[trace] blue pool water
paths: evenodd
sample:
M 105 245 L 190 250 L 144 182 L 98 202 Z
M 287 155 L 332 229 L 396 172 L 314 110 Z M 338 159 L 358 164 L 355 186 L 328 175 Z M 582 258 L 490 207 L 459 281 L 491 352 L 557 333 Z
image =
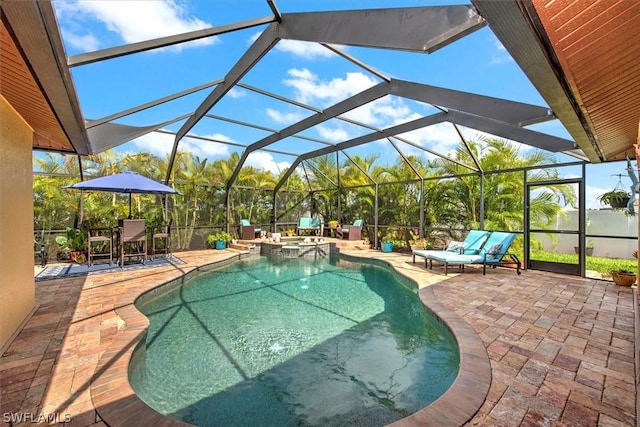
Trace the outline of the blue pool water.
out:
M 158 297 L 141 299 L 138 306 L 151 320 L 146 340 L 136 350 L 129 368 L 130 382 L 140 398 L 161 413 L 199 426 L 268 426 L 307 425 L 336 426 L 372 426 L 383 425 L 407 416 L 434 401 L 448 389 L 459 371 L 459 351 L 453 335 L 420 302 L 415 290 L 386 268 L 342 259 L 322 260 L 272 259 L 259 257 L 235 263 L 196 278 Z

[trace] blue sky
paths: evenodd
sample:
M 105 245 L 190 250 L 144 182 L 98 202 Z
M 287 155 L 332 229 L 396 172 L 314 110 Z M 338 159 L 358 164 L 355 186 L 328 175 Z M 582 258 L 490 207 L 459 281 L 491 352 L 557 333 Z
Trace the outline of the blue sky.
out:
M 193 42 L 72 68 L 72 73 L 84 118 L 96 119 L 223 77 L 266 26 L 260 26 Z M 68 56 L 179 33 L 271 16 L 266 0 L 153 0 L 133 1 L 66 0 L 53 2 Z M 544 106 L 545 102 L 489 29 L 485 27 L 430 55 L 341 46 L 345 52 L 390 77 Z M 246 84 L 284 96 L 315 108 L 322 109 L 380 82 L 379 78 L 318 44 L 282 40 L 241 81 Z M 240 88 L 234 88 L 209 113 L 278 130 L 314 112 Z M 405 99 L 388 96 L 350 112 L 350 118 L 379 128 L 383 128 L 434 113 L 433 107 Z M 276 2 L 281 13 L 327 10 L 465 4 L 469 2 L 395 1 L 280 0 Z M 211 90 L 205 90 L 120 119 L 118 123 L 140 126 L 152 125 L 193 112 Z M 270 133 L 214 119 L 204 119 L 191 130 L 190 134 L 247 146 Z M 407 139 L 438 152 L 449 153 L 460 141 L 451 124 L 440 124 L 406 134 Z M 304 136 L 336 143 L 371 131 L 334 119 L 303 132 Z M 596 167 L 598 172 L 587 180 L 588 207 L 597 208 L 596 195 L 616 185 L 618 178 L 611 175 L 625 172 L 623 163 Z M 172 135 L 152 133 L 118 147 L 119 151 L 147 151 L 164 157 L 174 144 Z M 213 159 L 226 157 L 233 151 L 241 152 L 242 148 L 185 138 L 179 148 Z M 278 172 L 287 167 L 296 157 L 276 153 L 256 152 L 247 160 L 250 165 Z M 378 153 L 382 164 L 395 161 L 397 154 L 388 142 L 382 141 L 349 150 L 349 154 L 365 156 L 373 152 Z M 289 138 L 269 147 L 296 154 L 323 147 L 318 143 Z M 530 128 L 547 133 L 572 139 L 558 120 Z M 408 144 L 398 143 L 404 154 L 426 155 Z M 479 134 L 476 130 L 462 128 L 464 136 L 474 140 Z M 185 121 L 181 121 L 164 128 L 175 133 Z M 569 168 L 564 175 L 575 176 L 580 170 Z M 622 183 L 627 187 L 631 181 L 625 176 Z M 558 160 L 574 160 L 558 154 Z

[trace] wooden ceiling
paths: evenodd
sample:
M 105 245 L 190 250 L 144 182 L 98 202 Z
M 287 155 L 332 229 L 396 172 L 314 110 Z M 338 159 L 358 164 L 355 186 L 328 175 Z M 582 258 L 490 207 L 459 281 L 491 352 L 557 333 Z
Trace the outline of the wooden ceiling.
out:
M 637 140 L 638 125 L 640 120 L 640 17 L 640 2 L 625 0 L 534 0 L 533 4 L 569 86 L 582 113 L 593 133 L 595 141 L 606 160 L 635 156 L 633 145 Z
M 478 11 L 535 87 L 587 157 L 592 163 L 635 157 L 634 145 L 637 141 L 640 118 L 640 20 L 640 1 L 620 0 L 513 0 L 509 1 L 471 0 Z
M 0 93 L 34 131 L 33 148 L 86 155 L 92 152 L 70 72 L 66 62 L 66 55 L 51 2 L 36 0 L 6 1 L 0 0 Z
M 0 75 L 0 93 L 12 106 L 16 111 L 34 131 L 33 147 L 37 149 L 43 149 L 67 152 L 74 152 L 73 147 L 56 118 L 49 103 L 38 84 L 35 80 L 32 73 L 10 34 L 3 20 L 0 25 L 0 61 L 2 68 Z

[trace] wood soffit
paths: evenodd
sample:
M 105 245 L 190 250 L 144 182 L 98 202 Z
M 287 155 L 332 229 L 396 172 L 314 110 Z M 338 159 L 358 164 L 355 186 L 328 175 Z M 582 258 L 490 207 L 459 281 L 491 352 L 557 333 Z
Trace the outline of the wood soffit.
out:
M 596 144 L 606 160 L 622 159 L 626 156 L 635 157 L 633 144 L 637 142 L 640 117 L 640 33 L 638 29 L 640 13 L 640 1 L 618 0 L 595 1 L 573 0 L 534 0 L 533 4 L 569 87 L 594 137 Z
M 30 69 L 24 59 L 4 21 L 0 21 L 0 93 L 34 131 L 33 148 L 37 149 L 50 150 L 73 153 L 75 150 L 63 130 L 42 90 L 34 78 Z

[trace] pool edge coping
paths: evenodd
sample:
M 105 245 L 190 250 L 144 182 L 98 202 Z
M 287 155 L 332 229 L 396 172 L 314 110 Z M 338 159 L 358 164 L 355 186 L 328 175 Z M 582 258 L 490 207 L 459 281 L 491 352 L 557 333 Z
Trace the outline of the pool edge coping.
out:
M 134 351 L 146 335 L 149 323 L 147 318 L 136 308 L 135 303 L 145 295 L 186 280 L 190 277 L 242 258 L 241 254 L 233 253 L 227 258 L 200 265 L 188 266 L 189 270 L 174 278 L 140 291 L 127 302 L 114 309 L 126 324 L 102 355 L 95 369 L 90 388 L 91 400 L 96 411 L 105 424 L 111 426 L 124 425 L 143 420 L 159 426 L 192 426 L 187 423 L 168 417 L 158 412 L 142 401 L 131 387 L 128 377 L 128 367 Z M 423 305 L 433 312 L 452 332 L 460 348 L 460 366 L 458 374 L 449 389 L 434 402 L 418 411 L 391 424 L 395 427 L 421 425 L 460 426 L 472 419 L 485 401 L 491 382 L 491 367 L 486 349 L 480 337 L 462 318 L 446 307 L 437 302 L 431 285 L 418 289 L 418 295 Z M 381 262 L 392 268 L 395 272 L 409 279 L 418 286 L 418 282 L 391 260 L 374 258 L 375 262 Z M 360 252 L 356 255 L 341 253 L 359 260 L 369 260 L 365 253 Z

